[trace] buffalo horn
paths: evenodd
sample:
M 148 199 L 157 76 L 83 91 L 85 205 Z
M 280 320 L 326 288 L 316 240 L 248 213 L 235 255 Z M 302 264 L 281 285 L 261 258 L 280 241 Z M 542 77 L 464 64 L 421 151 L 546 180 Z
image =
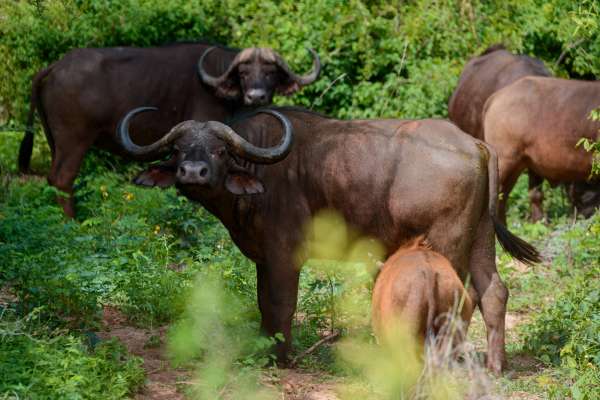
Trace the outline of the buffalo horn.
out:
M 296 82 L 301 86 L 304 86 L 313 83 L 318 77 L 320 73 L 321 67 L 320 59 L 316 51 L 310 48 L 308 48 L 313 57 L 313 66 L 312 71 L 307 74 L 308 75 L 300 76 L 295 74 L 281 57 L 277 57 L 277 62 L 278 66 L 282 69 Z
M 205 124 L 209 128 L 213 134 L 228 144 L 231 151 L 243 158 L 252 162 L 262 164 L 271 164 L 282 160 L 289 154 L 293 141 L 293 128 L 290 121 L 284 115 L 277 111 L 269 109 L 264 109 L 257 112 L 272 115 L 278 119 L 284 130 L 280 143 L 273 147 L 267 148 L 263 148 L 255 146 L 239 135 L 230 127 L 222 123 L 215 121 L 210 121 Z
M 129 124 L 131 119 L 137 114 L 149 111 L 154 111 L 159 110 L 155 107 L 141 107 L 130 110 L 119 123 L 117 129 L 117 139 L 124 150 L 134 156 L 145 157 L 156 156 L 168 151 L 170 143 L 190 128 L 190 124 L 197 124 L 197 121 L 185 121 L 178 124 L 171 129 L 167 134 L 157 141 L 149 145 L 141 146 L 134 143 L 131 139 L 129 131 Z

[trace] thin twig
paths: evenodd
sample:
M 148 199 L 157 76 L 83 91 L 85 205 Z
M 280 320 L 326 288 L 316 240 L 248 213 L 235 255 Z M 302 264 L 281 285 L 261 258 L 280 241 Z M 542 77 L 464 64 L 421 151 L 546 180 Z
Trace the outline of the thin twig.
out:
M 586 38 L 582 38 L 568 45 L 567 46 L 560 55 L 558 59 L 555 61 L 554 65 L 555 69 L 558 65 L 560 65 L 563 60 L 566 56 L 568 52 L 580 45 L 587 40 Z
M 321 94 L 318 98 L 317 101 L 321 101 L 324 95 L 339 81 L 347 76 L 347 74 L 346 73 L 342 73 L 342 74 L 333 80 Z M 315 102 L 314 100 L 313 105 Z
M 314 352 L 317 348 L 326 343 L 332 341 L 340 336 L 340 332 L 337 331 L 321 339 L 314 344 L 306 350 L 294 358 L 291 363 L 291 366 L 296 366 L 301 359 Z

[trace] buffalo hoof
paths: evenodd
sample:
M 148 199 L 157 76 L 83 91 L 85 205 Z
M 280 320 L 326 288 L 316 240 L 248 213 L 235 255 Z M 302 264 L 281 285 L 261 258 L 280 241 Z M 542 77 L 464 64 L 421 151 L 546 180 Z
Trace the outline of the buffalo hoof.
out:
M 504 369 L 505 369 L 506 365 L 506 360 L 495 359 L 488 356 L 487 354 L 486 361 L 486 368 L 492 373 L 497 376 L 501 376 Z

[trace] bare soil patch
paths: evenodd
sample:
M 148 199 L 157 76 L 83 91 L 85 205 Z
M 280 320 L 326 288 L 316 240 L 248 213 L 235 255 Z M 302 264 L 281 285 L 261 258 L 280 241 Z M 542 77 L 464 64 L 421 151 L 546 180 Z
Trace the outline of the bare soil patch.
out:
M 103 322 L 106 330 L 97 335 L 102 339 L 117 338 L 127 349 L 130 353 L 143 359 L 143 366 L 146 372 L 146 382 L 143 388 L 135 395 L 134 399 L 167 400 L 181 400 L 185 399 L 184 395 L 177 390 L 177 382 L 186 380 L 189 375 L 187 371 L 172 368 L 165 353 L 165 335 L 167 326 L 150 329 L 138 328 L 127 324 L 127 319 L 117 310 L 111 307 L 105 307 L 103 311 Z
M 280 372 L 278 387 L 280 385 L 284 400 L 339 400 L 335 394 L 334 389 L 334 383 L 330 380 L 324 381 L 322 374 L 311 373 L 300 370 L 287 369 Z

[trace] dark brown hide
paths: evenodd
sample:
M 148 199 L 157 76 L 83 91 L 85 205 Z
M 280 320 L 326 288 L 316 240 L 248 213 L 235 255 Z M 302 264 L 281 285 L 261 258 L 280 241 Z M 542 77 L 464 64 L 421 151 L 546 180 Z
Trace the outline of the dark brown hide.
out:
M 597 141 L 599 137 L 600 123 L 589 120 L 590 112 L 600 105 L 600 82 L 579 81 L 540 77 L 526 77 L 508 86 L 492 95 L 485 105 L 484 116 L 484 129 L 485 141 L 495 148 L 498 154 L 501 190 L 504 195 L 499 204 L 499 216 L 505 218 L 507 198 L 521 172 L 526 168 L 543 178 L 555 184 L 562 182 L 586 182 L 590 176 L 593 155 L 576 146 L 581 137 Z M 597 179 L 593 185 L 600 190 Z
M 441 120 L 404 121 L 398 120 L 360 120 L 346 121 L 327 118 L 307 111 L 280 109 L 294 127 L 294 143 L 288 157 L 276 164 L 262 165 L 237 161 L 232 155 L 224 156 L 221 150 L 226 146 L 207 132 L 200 137 L 196 133 L 182 136 L 175 143 L 173 159 L 180 165 L 208 166 L 209 170 L 202 179 L 211 183 L 199 185 L 175 183 L 182 194 L 200 203 L 221 220 L 242 252 L 256 263 L 258 276 L 258 297 L 263 329 L 270 333 L 282 332 L 287 340 L 277 348 L 280 359 L 285 359 L 291 343 L 291 322 L 296 307 L 299 272 L 305 256 L 301 250 L 304 228 L 316 213 L 324 209 L 332 209 L 342 214 L 348 223 L 360 233 L 379 239 L 391 254 L 409 239 L 423 234 L 435 250 L 448 258 L 463 281 L 470 273 L 472 283 L 471 298 L 480 305 L 488 331 L 488 367 L 499 372 L 504 362 L 504 316 L 508 293 L 497 272 L 495 262 L 495 230 L 502 244 L 521 259 L 533 261 L 538 258 L 536 251 L 494 221 L 497 199 L 497 170 L 495 153 L 483 143 L 465 134 L 449 122 Z M 234 124 L 233 128 L 250 142 L 262 147 L 272 146 L 280 140 L 281 129 L 271 116 L 258 115 Z M 236 196 L 226 184 L 243 168 L 250 185 L 260 182 L 265 192 L 251 196 Z
M 567 193 L 570 200 L 577 212 L 587 218 L 591 217 L 600 207 L 600 184 L 596 182 L 576 182 L 567 186 Z
M 454 338 L 437 338 L 437 341 L 446 343 L 450 340 L 457 344 L 454 339 L 464 338 L 472 315 L 474 306 L 461 281 L 449 261 L 440 254 L 430 249 L 422 243 L 422 238 L 417 238 L 411 243 L 400 248 L 387 260 L 381 269 L 374 286 L 372 300 L 372 323 L 374 332 L 382 344 L 394 346 L 394 340 L 398 339 L 398 334 L 406 329 L 423 343 L 428 333 L 437 336 L 455 310 L 462 320 L 462 331 Z M 458 309 L 461 303 L 463 308 Z
M 487 50 L 481 55 L 473 58 L 466 64 L 460 77 L 458 84 L 449 101 L 448 108 L 449 119 L 464 131 L 479 139 L 483 139 L 483 125 L 482 114 L 485 102 L 493 93 L 525 76 L 550 76 L 550 72 L 545 67 L 542 61 L 528 56 L 512 54 L 503 47 L 496 45 Z
M 134 124 L 134 141 L 143 144 L 153 142 L 172 126 L 186 119 L 224 121 L 245 106 L 255 106 L 270 103 L 275 91 L 288 95 L 301 87 L 278 64 L 285 64 L 277 53 L 269 49 L 246 49 L 242 51 L 216 47 L 203 59 L 203 70 L 218 77 L 228 72 L 222 86 L 212 87 L 200 81 L 197 68 L 198 61 L 210 46 L 200 43 L 181 43 L 167 46 L 150 48 L 135 48 L 127 47 L 74 49 L 46 69 L 39 72 L 33 80 L 31 105 L 27 132 L 21 147 L 19 161 L 21 172 L 28 169 L 33 139 L 33 117 L 37 108 L 52 152 L 52 164 L 48 179 L 50 184 L 67 193 L 72 194 L 72 187 L 85 154 L 92 145 L 123 155 L 115 141 L 115 130 L 119 118 L 132 108 L 147 104 L 158 107 L 159 112 L 137 118 Z M 71 197 L 58 199 L 68 217 L 76 215 Z
M 516 55 L 509 52 L 501 45 L 490 46 L 483 54 L 470 60 L 462 72 L 458 85 L 449 101 L 449 118 L 458 125 L 461 129 L 479 139 L 483 139 L 483 108 L 486 101 L 493 93 L 525 76 L 547 76 L 551 75 L 540 60 L 523 55 Z M 543 218 L 541 207 L 543 195 L 541 188 L 543 179 L 529 171 L 529 187 L 531 206 L 531 216 L 534 221 Z

